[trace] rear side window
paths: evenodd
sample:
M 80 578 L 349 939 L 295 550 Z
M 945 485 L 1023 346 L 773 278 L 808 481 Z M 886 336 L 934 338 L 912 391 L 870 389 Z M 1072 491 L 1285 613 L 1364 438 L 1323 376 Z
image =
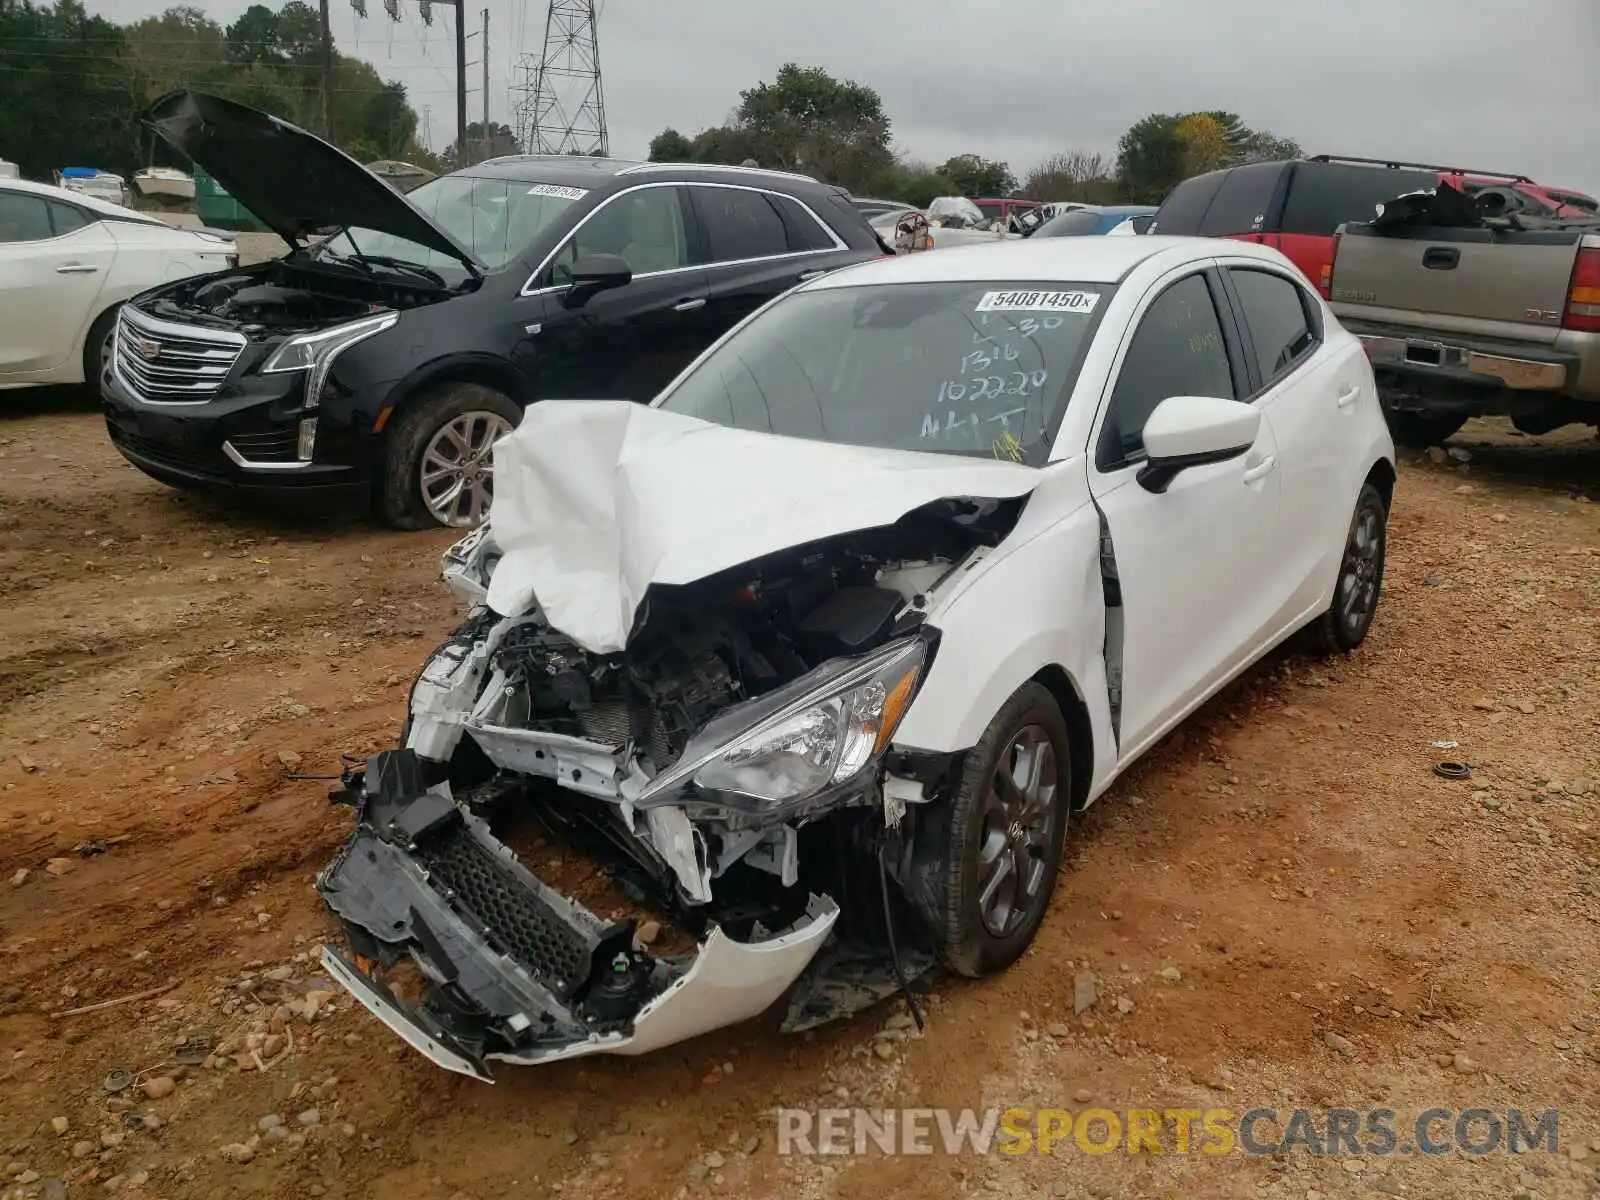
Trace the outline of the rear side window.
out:
M 1229 171 L 1216 192 L 1200 224 L 1199 235 L 1211 237 L 1262 232 L 1270 212 L 1275 192 L 1284 169 L 1283 164 L 1274 162 L 1240 166 Z
M 1297 165 L 1291 178 L 1279 232 L 1326 236 L 1333 234 L 1341 223 L 1371 221 L 1376 215 L 1376 205 L 1391 200 L 1403 193 L 1435 187 L 1438 180 L 1433 173 L 1390 168 L 1328 163 L 1302 163 Z
M 46 240 L 53 236 L 46 203 L 42 197 L 12 191 L 0 191 L 0 243 Z
M 1263 388 L 1270 386 L 1289 373 L 1316 349 L 1317 337 L 1308 318 L 1306 299 L 1301 288 L 1281 276 L 1264 271 L 1230 267 L 1229 276 L 1243 308 Z
M 768 197 L 777 209 L 784 225 L 789 251 L 796 252 L 830 250 L 834 248 L 834 243 L 830 235 L 802 205 L 790 197 L 773 195 Z
M 1190 178 L 1180 183 L 1166 198 L 1157 212 L 1152 232 L 1159 235 L 1194 236 L 1198 234 L 1201 220 L 1228 172 L 1218 171 Z
M 57 236 L 72 232 L 90 223 L 90 218 L 80 208 L 53 200 L 50 204 L 50 212 L 55 232 Z
M 715 186 L 690 189 L 708 240 L 711 262 L 727 262 L 781 255 L 789 252 L 788 234 L 783 221 L 765 194 L 756 191 Z

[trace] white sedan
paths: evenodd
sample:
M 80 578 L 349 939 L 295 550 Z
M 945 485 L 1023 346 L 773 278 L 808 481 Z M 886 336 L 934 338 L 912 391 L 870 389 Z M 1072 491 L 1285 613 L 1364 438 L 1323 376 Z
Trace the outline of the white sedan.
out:
M 791 991 L 786 1029 L 804 1029 L 890 995 L 936 965 L 977 977 L 1014 964 L 1044 921 L 1072 820 L 1165 733 L 1278 644 L 1300 631 L 1330 654 L 1354 651 L 1375 619 L 1382 580 L 1395 459 L 1366 355 L 1290 262 L 1271 248 L 1206 240 L 1145 237 L 1047 240 L 887 258 L 818 277 L 768 304 L 715 343 L 648 407 L 609 401 L 542 401 L 497 446 L 491 520 L 445 554 L 444 575 L 471 613 L 416 679 L 404 741 L 350 781 L 356 831 L 318 885 L 351 942 L 325 965 L 375 1015 L 442 1067 L 485 1078 L 488 1059 L 528 1064 L 597 1053 L 637 1054 L 750 1017 Z M 599 858 L 618 886 L 569 899 L 537 876 L 572 847 Z M 402 1000 L 381 979 L 402 958 L 419 965 L 423 991 Z
M 20 179 L 0 179 L 0 312 L 0 390 L 51 384 L 98 383 L 113 337 L 116 309 L 133 295 L 163 283 L 237 265 L 237 252 L 229 237 L 209 232 L 182 230 L 98 198 Z

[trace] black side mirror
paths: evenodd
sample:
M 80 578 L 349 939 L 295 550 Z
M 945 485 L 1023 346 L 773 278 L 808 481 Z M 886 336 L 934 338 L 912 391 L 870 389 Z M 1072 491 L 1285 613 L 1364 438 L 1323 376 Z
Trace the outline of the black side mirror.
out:
M 601 292 L 625 286 L 632 280 L 631 266 L 618 255 L 599 253 L 581 254 L 571 266 L 559 265 L 551 272 L 554 285 L 569 287 L 562 301 L 567 308 L 579 308 Z

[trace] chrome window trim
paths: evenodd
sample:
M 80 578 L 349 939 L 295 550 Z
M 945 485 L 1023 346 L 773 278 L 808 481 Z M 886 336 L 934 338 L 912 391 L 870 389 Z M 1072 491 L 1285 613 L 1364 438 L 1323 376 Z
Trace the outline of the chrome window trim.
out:
M 651 279 L 696 271 L 705 271 L 765 262 L 771 262 L 849 250 L 848 246 L 831 226 L 804 200 L 784 192 L 750 185 L 698 180 L 678 180 L 637 184 L 613 193 L 582 217 L 533 271 L 518 293 L 518 298 L 556 294 L 567 291 L 570 285 L 555 285 L 539 288 L 532 286 L 587 222 L 616 200 L 639 191 L 656 188 L 724 188 L 786 198 L 799 205 L 826 234 L 832 243 L 831 248 L 799 251 L 735 260 L 727 260 L 647 272 L 632 276 L 633 280 Z M 676 168 L 682 164 L 662 164 Z

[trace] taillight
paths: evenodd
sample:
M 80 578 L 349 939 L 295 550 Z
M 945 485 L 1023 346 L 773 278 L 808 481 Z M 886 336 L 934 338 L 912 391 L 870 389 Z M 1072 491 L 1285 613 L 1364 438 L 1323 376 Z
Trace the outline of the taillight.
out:
M 1341 235 L 1336 232 L 1332 238 L 1328 260 L 1321 264 L 1317 284 L 1319 292 L 1325 300 L 1331 300 L 1333 273 Z
M 1600 333 L 1600 238 L 1586 236 L 1581 241 L 1570 284 L 1568 298 L 1562 322 L 1563 328 L 1585 332 Z

